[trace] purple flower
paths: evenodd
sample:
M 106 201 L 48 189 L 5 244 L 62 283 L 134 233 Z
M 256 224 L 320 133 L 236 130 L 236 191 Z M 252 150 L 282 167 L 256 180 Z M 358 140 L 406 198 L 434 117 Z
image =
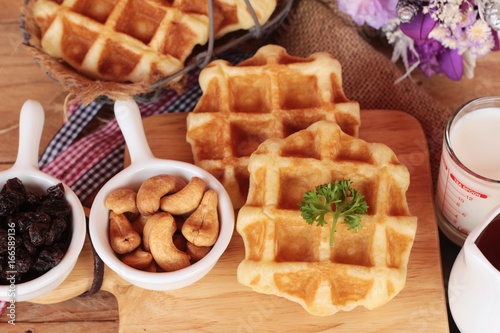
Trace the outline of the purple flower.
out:
M 366 24 L 376 29 L 380 28 L 384 25 L 388 24 L 392 19 L 397 18 L 396 10 L 397 0 L 338 0 L 338 8 L 344 13 L 350 16 L 356 24 L 361 25 Z
M 437 23 L 429 14 L 423 14 L 421 10 L 417 15 L 411 22 L 407 23 L 401 23 L 400 25 L 401 31 L 411 38 L 417 41 L 427 39 L 430 32 L 433 30 Z
M 411 53 L 409 53 L 409 62 L 410 66 L 414 64 L 418 61 L 420 61 L 418 66 L 425 76 L 429 77 L 435 74 L 443 73 L 452 80 L 459 80 L 463 74 L 463 64 L 462 57 L 457 51 L 446 48 L 437 40 L 430 38 L 428 40 L 414 41 L 414 46 L 417 53 L 418 57 Z
M 409 52 L 409 59 L 408 59 L 410 66 L 414 64 L 418 61 L 420 61 L 418 68 L 423 72 L 425 76 L 429 77 L 433 75 L 441 72 L 441 71 L 437 56 L 444 48 L 439 42 L 433 39 L 425 39 L 427 40 L 415 41 L 414 46 L 415 50 L 418 54 L 417 58 L 413 53 Z
M 464 68 L 463 67 L 463 59 L 456 49 L 446 49 L 438 55 L 438 59 L 442 72 L 446 74 L 450 79 L 457 81 L 462 77 Z

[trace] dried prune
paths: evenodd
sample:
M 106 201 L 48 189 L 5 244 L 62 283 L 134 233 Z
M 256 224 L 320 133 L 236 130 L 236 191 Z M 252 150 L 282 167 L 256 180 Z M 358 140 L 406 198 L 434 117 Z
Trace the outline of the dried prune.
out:
M 17 178 L 13 178 L 8 180 L 0 192 L 0 215 L 5 216 L 13 213 L 19 210 L 25 201 L 26 197 L 26 190 L 21 180 Z

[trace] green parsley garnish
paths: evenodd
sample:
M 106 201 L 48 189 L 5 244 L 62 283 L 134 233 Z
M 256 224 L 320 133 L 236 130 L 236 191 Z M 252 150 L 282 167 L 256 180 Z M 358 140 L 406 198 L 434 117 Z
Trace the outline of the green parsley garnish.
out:
M 334 235 L 338 221 L 343 217 L 343 223 L 347 224 L 349 230 L 356 232 L 362 227 L 361 220 L 361 216 L 367 212 L 368 206 L 364 199 L 364 195 L 357 190 L 351 187 L 351 181 L 343 179 L 334 182 L 317 186 L 314 190 L 306 192 L 303 197 L 303 201 L 299 204 L 301 215 L 307 223 L 312 225 L 316 222 L 318 226 L 323 226 L 328 224 L 325 218 L 327 214 L 331 214 L 333 221 L 331 228 L 330 241 L 330 246 L 333 246 L 334 240 Z

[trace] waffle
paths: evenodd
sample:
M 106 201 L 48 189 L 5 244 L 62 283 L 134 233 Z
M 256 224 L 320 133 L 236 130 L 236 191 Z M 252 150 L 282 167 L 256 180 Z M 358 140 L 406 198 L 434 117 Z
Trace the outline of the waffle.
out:
M 44 51 L 54 58 L 61 59 L 78 71 L 91 78 L 115 82 L 137 82 L 145 80 L 153 81 L 159 77 L 167 77 L 183 68 L 185 60 L 192 52 L 196 45 L 203 45 L 208 41 L 209 35 L 208 1 L 176 0 L 114 0 L 110 1 L 94 0 L 37 0 L 34 6 L 33 15 L 41 31 L 41 45 Z M 238 29 L 249 29 L 255 24 L 244 0 L 214 0 L 214 25 L 216 38 Z M 251 4 L 255 11 L 260 24 L 266 23 L 276 6 L 276 0 L 252 0 Z
M 382 144 L 370 143 L 344 134 L 336 123 L 325 121 L 320 121 L 284 139 L 271 139 L 263 143 L 252 155 L 249 162 L 250 186 L 247 203 L 240 209 L 237 220 L 237 230 L 244 240 L 246 258 L 238 265 L 237 276 L 239 282 L 261 293 L 278 295 L 298 303 L 310 313 L 316 315 L 330 315 L 340 311 L 348 311 L 358 306 L 372 309 L 388 302 L 405 286 L 407 266 L 417 227 L 417 218 L 410 215 L 405 195 L 409 185 L 409 172 L 398 160 L 390 148 Z M 354 187 L 364 194 L 369 208 L 367 214 L 362 217 L 362 228 L 357 232 L 350 230 L 341 222 L 337 226 L 333 248 L 329 243 L 330 228 L 307 224 L 302 218 L 298 206 L 304 193 L 319 185 L 343 178 L 350 179 Z
M 267 45 L 260 48 L 254 56 L 236 66 L 222 60 L 214 60 L 200 73 L 199 82 L 203 93 L 194 110 L 187 117 L 187 140 L 191 146 L 195 163 L 211 173 L 220 180 L 228 192 L 236 209 L 245 203 L 248 191 L 249 175 L 247 168 L 249 156 L 261 143 L 270 138 L 282 138 L 307 127 L 318 120 L 336 121 L 347 134 L 357 136 L 360 122 L 359 103 L 347 100 L 342 88 L 341 69 L 339 62 L 327 53 L 316 53 L 307 58 L 291 57 L 284 48 L 274 45 Z

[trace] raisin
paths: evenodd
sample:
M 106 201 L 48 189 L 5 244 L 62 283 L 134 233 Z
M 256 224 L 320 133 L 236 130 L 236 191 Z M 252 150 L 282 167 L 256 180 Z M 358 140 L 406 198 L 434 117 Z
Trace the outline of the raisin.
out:
M 29 232 L 26 232 L 21 235 L 23 245 L 28 251 L 32 256 L 36 255 L 38 251 L 37 247 L 31 242 L 31 240 Z
M 23 212 L 17 213 L 12 215 L 8 217 L 8 222 L 16 224 L 19 231 L 23 232 L 27 231 L 32 223 L 36 222 L 49 224 L 51 220 L 50 216 L 48 214 L 41 212 Z
M 13 281 L 10 280 L 13 278 L 15 279 L 15 283 L 18 283 L 22 282 L 22 273 L 8 270 L 6 271 L 2 271 L 2 278 L 1 280 L 2 284 L 9 284 Z
M 0 216 L 0 227 L 2 227 L 6 229 L 8 228 L 7 217 L 5 216 Z
M 71 208 L 66 200 L 47 199 L 38 207 L 37 212 L 43 212 L 54 218 L 65 218 L 70 216 L 71 212 Z
M 50 245 L 56 241 L 60 240 L 65 230 L 66 230 L 67 224 L 65 220 L 61 218 L 55 218 L 50 225 L 50 228 L 47 234 L 45 245 Z
M 41 272 L 46 272 L 60 263 L 60 262 L 64 256 L 65 252 L 65 248 L 62 244 L 58 243 L 51 246 L 45 247 L 39 254 L 34 264 L 34 270 Z
M 48 188 L 47 191 L 47 195 L 50 200 L 64 200 L 65 198 L 65 192 L 64 187 L 61 182 Z
M 17 248 L 21 246 L 22 245 L 22 241 L 20 238 L 15 235 L 10 234 L 10 240 L 8 230 L 1 227 L 0 228 L 0 254 L 6 253 L 9 249 L 9 251 L 13 249 L 13 248 Z
M 50 224 L 48 223 L 41 222 L 35 221 L 37 222 L 32 223 L 29 228 L 29 233 L 30 239 L 33 245 L 38 246 L 42 245 L 44 244 L 46 240 L 47 234 L 50 228 Z
M 42 244 L 47 245 L 52 245 L 55 241 L 55 235 L 53 231 L 51 230 L 50 225 L 47 234 L 46 232 L 44 243 Z
M 18 211 L 25 201 L 26 197 L 26 190 L 21 180 L 20 181 L 18 178 L 8 179 L 0 192 L 0 216 L 6 216 L 15 212 Z
M 2 255 L 0 255 L 0 285 L 3 284 L 7 284 L 7 282 L 4 275 L 6 274 L 4 273 L 10 270 L 7 268 L 6 258 Z
M 6 229 L 0 227 L 0 254 L 6 253 L 8 248 L 8 234 Z
M 36 209 L 40 204 L 43 199 L 43 196 L 38 195 L 31 191 L 27 191 L 26 195 L 26 199 L 24 204 L 22 208 L 20 209 L 23 211 L 35 211 Z
M 15 255 L 16 259 L 16 271 L 19 273 L 24 273 L 28 272 L 31 266 L 32 262 L 32 258 L 29 252 L 25 248 L 21 247 L 17 249 Z

